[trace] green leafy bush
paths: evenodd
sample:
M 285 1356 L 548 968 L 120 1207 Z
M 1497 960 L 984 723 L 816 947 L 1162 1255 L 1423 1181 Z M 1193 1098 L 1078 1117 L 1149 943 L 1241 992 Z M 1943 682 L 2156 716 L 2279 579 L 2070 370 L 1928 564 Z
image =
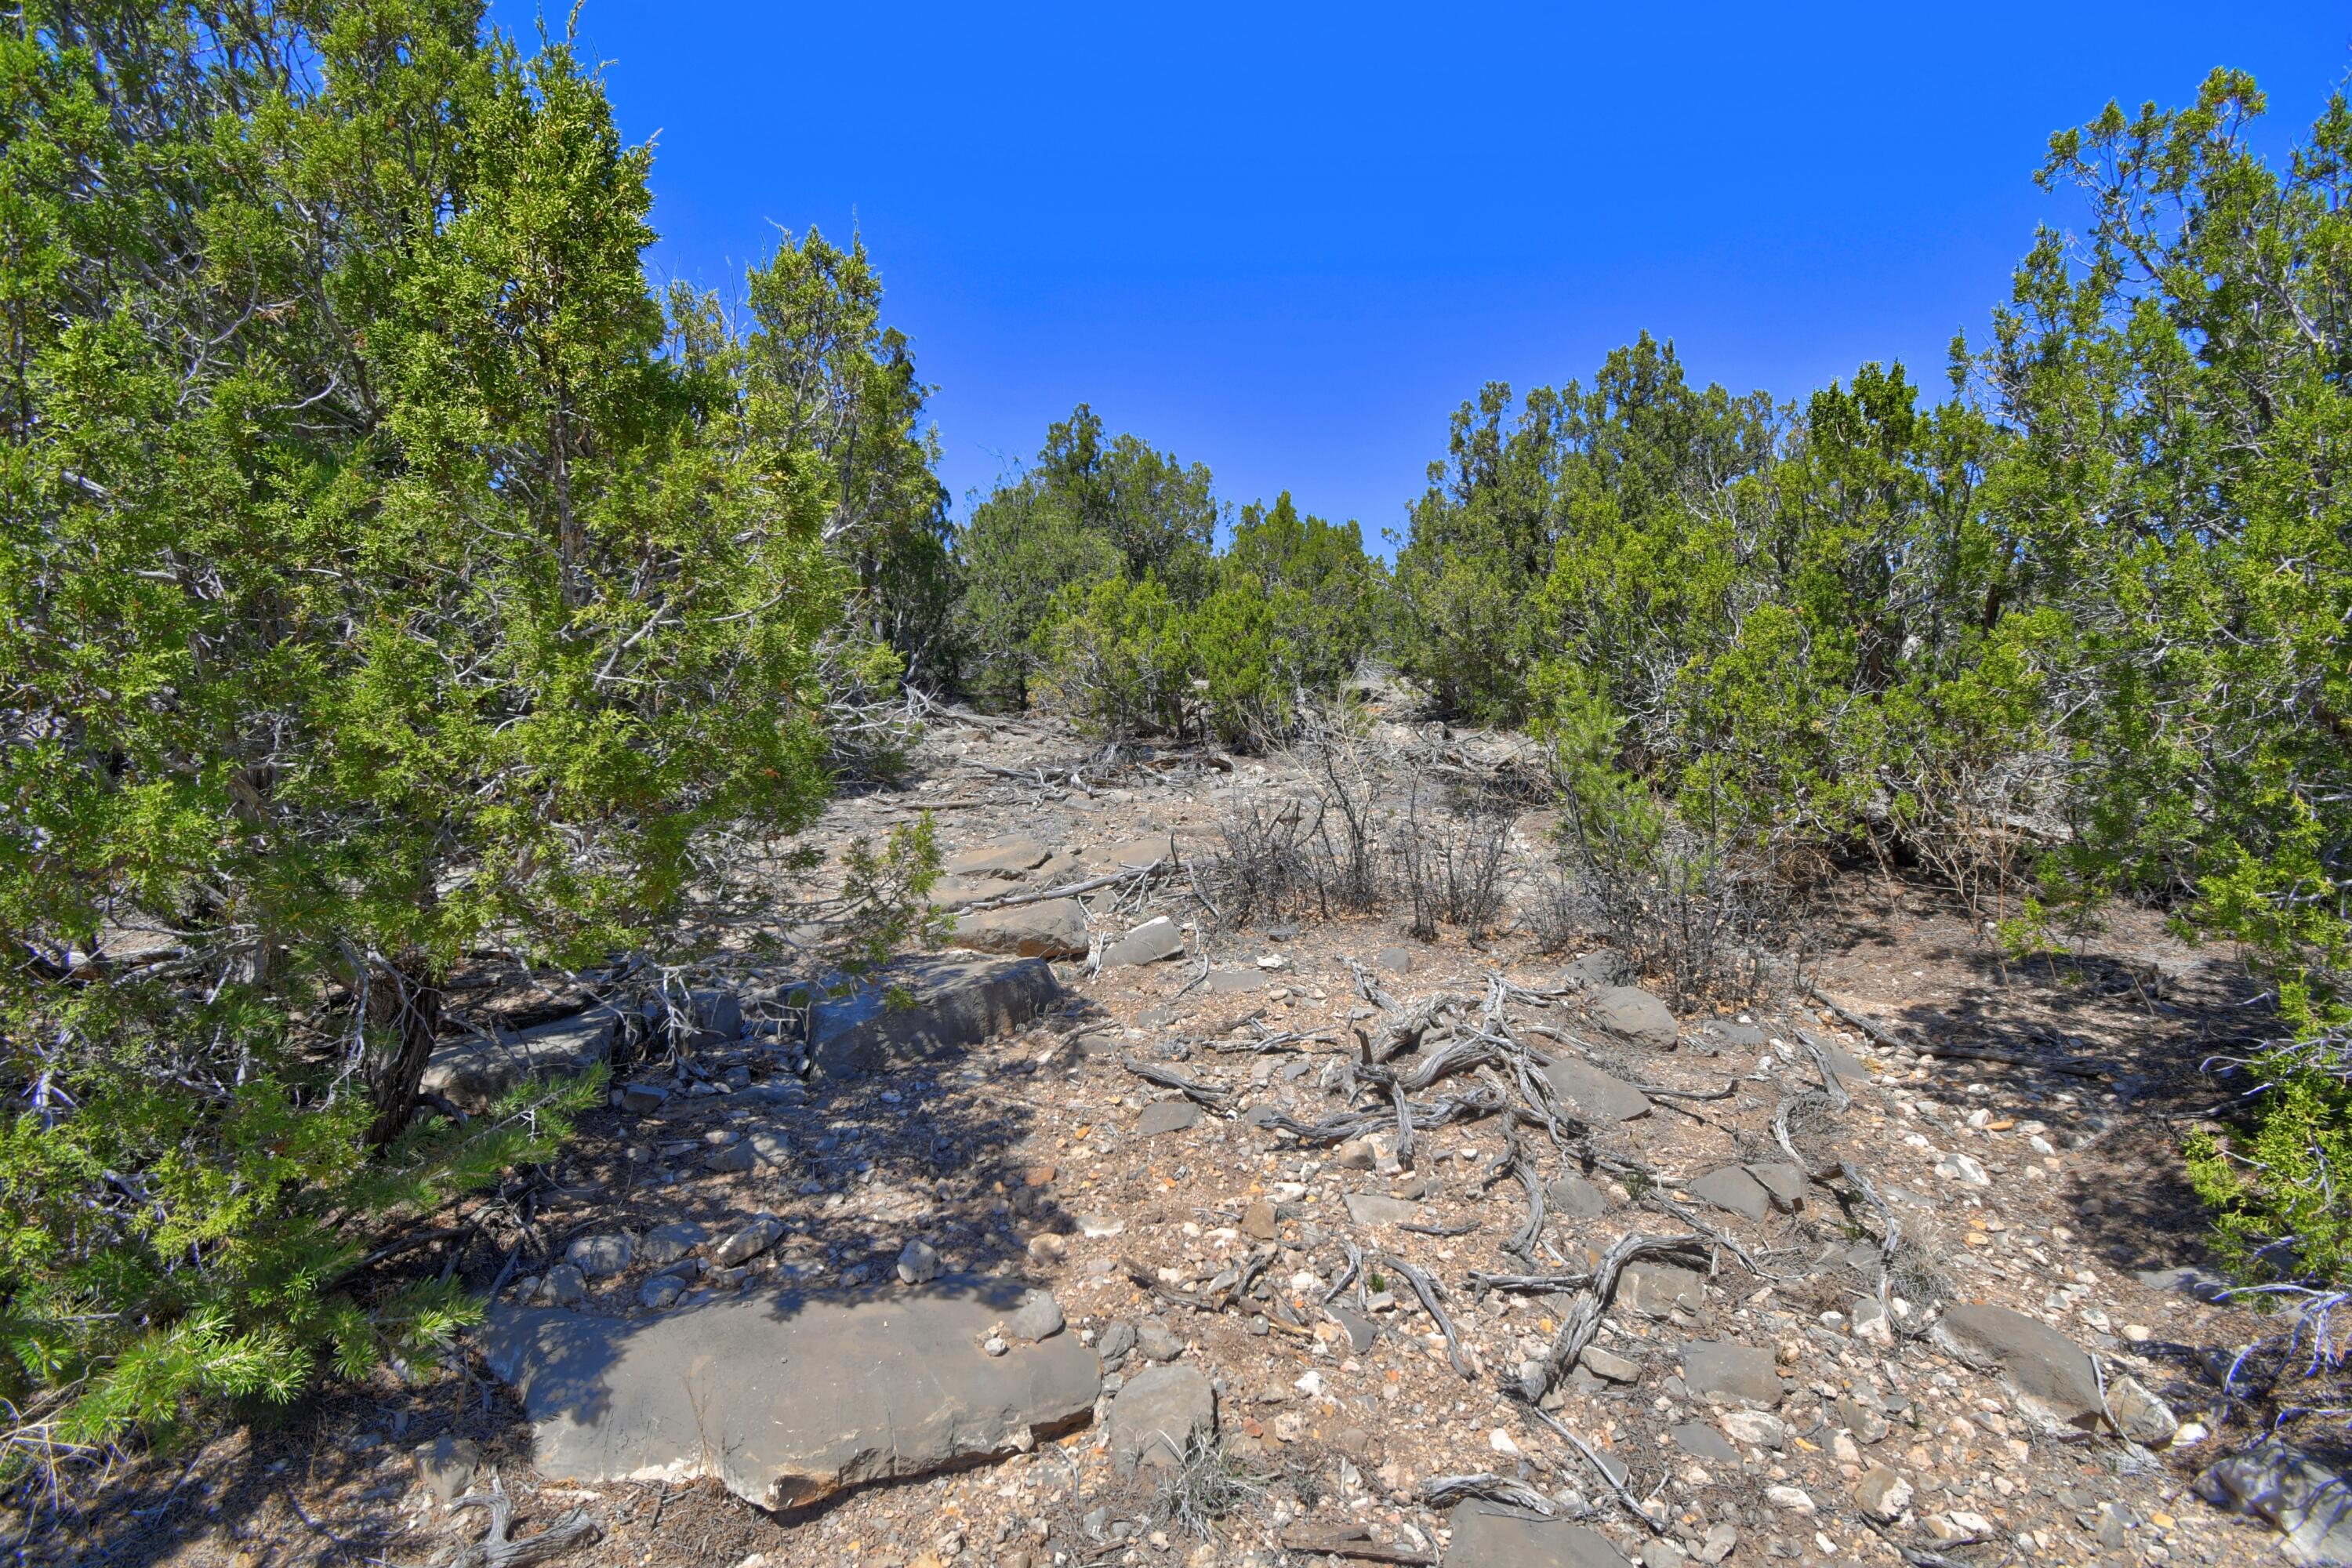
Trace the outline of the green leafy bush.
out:
M 453 967 L 484 943 L 569 967 L 685 942 L 734 870 L 719 836 L 787 837 L 813 817 L 826 789 L 828 662 L 871 670 L 868 638 L 898 638 L 866 566 L 935 524 L 903 345 L 874 331 L 863 260 L 805 239 L 752 278 L 754 335 L 739 341 L 709 300 L 646 289 L 647 151 L 621 142 L 600 86 L 560 43 L 525 59 L 466 3 L 232 8 L 155 0 L 95 9 L 36 3 L 0 38 L 0 921 L 13 955 L 0 973 L 0 1384 L 22 1444 L 100 1443 L 225 1395 L 287 1396 L 321 1367 L 419 1355 L 471 1310 L 450 1289 L 367 1294 L 353 1271 L 377 1227 L 551 1149 L 594 1082 L 547 1090 L 464 1123 L 418 1112 L 416 1091 Z M 925 874 L 919 843 L 867 868 L 880 905 L 908 902 L 883 885 Z

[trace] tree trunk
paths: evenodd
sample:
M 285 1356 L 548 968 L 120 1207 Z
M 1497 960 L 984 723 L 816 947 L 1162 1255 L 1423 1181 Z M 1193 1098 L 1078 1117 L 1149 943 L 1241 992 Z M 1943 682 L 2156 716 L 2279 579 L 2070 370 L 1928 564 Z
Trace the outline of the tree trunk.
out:
M 368 993 L 368 1022 L 373 1038 L 366 1072 L 368 1091 L 374 1112 L 369 1133 L 370 1147 L 381 1152 L 405 1129 L 416 1103 L 420 1082 L 433 1047 L 444 997 L 437 978 L 416 955 L 409 955 L 391 964 L 376 976 Z

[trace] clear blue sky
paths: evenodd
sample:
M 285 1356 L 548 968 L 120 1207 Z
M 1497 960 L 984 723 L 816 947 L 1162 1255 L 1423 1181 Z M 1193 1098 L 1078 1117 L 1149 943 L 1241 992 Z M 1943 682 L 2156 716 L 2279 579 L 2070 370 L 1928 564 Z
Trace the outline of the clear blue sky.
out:
M 2352 5 L 2292 3 L 1781 5 L 887 5 L 587 1 L 579 26 L 633 141 L 656 136 L 656 271 L 726 289 L 782 226 L 862 233 L 885 278 L 887 318 L 909 334 L 934 405 L 956 508 L 1083 399 L 1110 424 L 1213 467 L 1221 495 L 1237 503 L 1290 489 L 1305 510 L 1363 521 L 1370 543 L 1401 522 L 1455 405 L 1489 378 L 1524 386 L 1587 375 L 1607 350 L 1645 329 L 1675 340 L 1693 377 L 1793 397 L 1871 359 L 1901 358 L 1934 386 L 1955 330 L 1979 331 L 2038 221 L 2067 224 L 2076 209 L 2031 183 L 2048 134 L 2117 100 L 2183 102 L 2215 64 L 2251 69 L 2272 98 L 2272 145 L 2283 149 L 2352 67 Z M 502 0 L 495 18 L 530 35 L 539 10 Z

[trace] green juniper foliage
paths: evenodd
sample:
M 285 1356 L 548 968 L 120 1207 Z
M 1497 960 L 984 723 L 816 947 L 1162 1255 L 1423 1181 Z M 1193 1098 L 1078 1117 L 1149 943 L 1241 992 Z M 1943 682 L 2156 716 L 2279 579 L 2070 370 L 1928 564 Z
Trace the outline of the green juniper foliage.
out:
M 381 1225 L 552 1151 L 596 1083 L 542 1086 L 462 1125 L 415 1111 L 450 968 L 486 942 L 566 966 L 662 945 L 686 903 L 729 871 L 715 834 L 789 837 L 823 801 L 834 663 L 876 675 L 930 657 L 943 616 L 939 500 L 904 342 L 877 329 L 866 259 L 807 236 L 751 276 L 752 332 L 739 341 L 708 300 L 647 289 L 648 152 L 620 140 L 600 84 L 559 41 L 522 54 L 467 0 L 301 0 L 261 8 L 153 0 L 89 8 L 32 0 L 0 32 L 0 914 L 11 953 L 0 975 L 0 1389 L 31 1437 L 87 1445 L 171 1421 L 207 1396 L 290 1395 L 320 1367 L 416 1361 L 473 1310 L 446 1287 L 361 1299 L 348 1282 Z M 920 831 L 866 858 L 864 937 L 894 942 L 935 856 Z

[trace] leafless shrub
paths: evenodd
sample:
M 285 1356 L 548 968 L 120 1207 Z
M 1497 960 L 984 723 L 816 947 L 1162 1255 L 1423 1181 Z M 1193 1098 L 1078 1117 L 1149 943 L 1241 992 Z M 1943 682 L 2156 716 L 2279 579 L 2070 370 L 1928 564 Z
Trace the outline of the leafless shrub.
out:
M 1497 804 L 1479 801 L 1467 813 L 1457 815 L 1428 803 L 1417 784 L 1412 791 L 1391 849 L 1399 889 L 1410 907 L 1412 934 L 1423 941 L 1434 939 L 1441 921 L 1464 929 L 1475 941 L 1495 926 L 1506 907 L 1501 882 L 1517 814 Z
M 1328 863 L 1327 889 L 1333 902 L 1350 910 L 1371 910 L 1383 902 L 1380 866 L 1380 802 L 1395 769 L 1395 754 L 1379 738 L 1360 708 L 1340 706 L 1303 710 L 1293 752 L 1315 786 L 1324 811 L 1318 836 Z
M 1554 879 L 1539 924 L 1556 935 L 1574 929 L 1599 934 L 1643 972 L 1668 975 L 1676 1005 L 1706 996 L 1746 997 L 1762 989 L 1779 961 L 1801 962 L 1810 934 L 1811 891 L 1822 868 L 1802 856 L 1780 856 L 1730 845 L 1673 816 L 1635 825 L 1571 809 L 1560 830 Z
M 1319 802 L 1307 796 L 1252 798 L 1225 814 L 1219 825 L 1223 847 L 1207 869 L 1219 914 L 1227 926 L 1244 927 L 1258 920 L 1308 911 L 1328 913 L 1322 830 L 1325 813 Z

